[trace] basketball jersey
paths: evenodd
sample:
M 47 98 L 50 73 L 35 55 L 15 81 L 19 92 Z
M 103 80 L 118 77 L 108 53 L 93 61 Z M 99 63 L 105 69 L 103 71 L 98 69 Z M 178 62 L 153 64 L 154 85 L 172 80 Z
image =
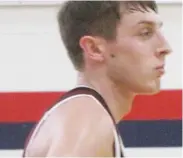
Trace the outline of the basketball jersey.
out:
M 114 128 L 115 127 L 113 131 L 114 135 L 113 152 L 113 156 L 116 157 L 124 157 L 123 148 L 124 148 L 121 137 L 118 130 L 116 125 L 115 122 L 114 118 L 111 113 L 105 101 L 100 94 L 93 89 L 90 88 L 85 86 L 79 86 L 81 87 L 77 87 L 64 94 L 59 100 L 57 104 L 56 104 L 47 111 L 40 121 L 32 131 L 29 136 L 25 144 L 25 148 L 24 150 L 23 157 L 25 157 L 26 149 L 27 145 L 31 144 L 32 141 L 37 132 L 41 125 L 46 119 L 50 114 L 50 113 L 58 107 L 62 105 L 62 103 L 63 103 L 73 98 L 79 97 L 82 96 L 89 96 L 96 100 L 97 102 L 101 104 L 108 113 L 110 116 L 114 124 Z

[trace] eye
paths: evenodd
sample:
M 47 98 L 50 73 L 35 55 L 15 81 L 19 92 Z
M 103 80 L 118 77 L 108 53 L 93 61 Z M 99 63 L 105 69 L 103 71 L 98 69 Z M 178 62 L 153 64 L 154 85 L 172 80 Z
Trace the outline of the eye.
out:
M 147 28 L 143 29 L 140 33 L 140 36 L 143 38 L 150 38 L 153 34 L 153 29 L 149 28 Z

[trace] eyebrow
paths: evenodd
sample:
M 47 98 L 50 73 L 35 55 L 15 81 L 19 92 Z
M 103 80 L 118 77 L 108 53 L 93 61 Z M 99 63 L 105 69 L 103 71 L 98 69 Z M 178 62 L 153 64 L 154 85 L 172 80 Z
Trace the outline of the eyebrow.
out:
M 157 23 L 153 21 L 144 20 L 137 23 L 138 24 L 146 24 L 156 26 L 157 24 L 158 27 L 162 27 L 163 26 L 163 22 L 161 21 L 157 22 Z

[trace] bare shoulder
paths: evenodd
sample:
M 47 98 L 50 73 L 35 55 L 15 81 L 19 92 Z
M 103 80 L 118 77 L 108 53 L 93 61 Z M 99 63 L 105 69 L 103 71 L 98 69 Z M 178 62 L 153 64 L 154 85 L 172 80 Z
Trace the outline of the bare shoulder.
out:
M 57 110 L 53 111 L 48 120 L 46 124 L 50 129 L 49 135 L 51 135 L 51 144 L 48 151 L 47 156 L 112 156 L 113 131 L 113 124 L 111 119 L 107 113 L 101 105 L 93 98 L 89 96 L 84 97 L 76 97 L 64 103 L 57 108 Z

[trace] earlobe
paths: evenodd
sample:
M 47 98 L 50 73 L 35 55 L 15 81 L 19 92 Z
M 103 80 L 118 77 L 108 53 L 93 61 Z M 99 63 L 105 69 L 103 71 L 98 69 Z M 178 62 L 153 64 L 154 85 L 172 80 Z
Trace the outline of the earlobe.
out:
M 103 53 L 99 51 L 101 50 L 97 47 L 96 46 L 93 50 L 93 53 L 90 54 L 90 58 L 96 61 L 102 62 L 104 58 L 103 55 Z

